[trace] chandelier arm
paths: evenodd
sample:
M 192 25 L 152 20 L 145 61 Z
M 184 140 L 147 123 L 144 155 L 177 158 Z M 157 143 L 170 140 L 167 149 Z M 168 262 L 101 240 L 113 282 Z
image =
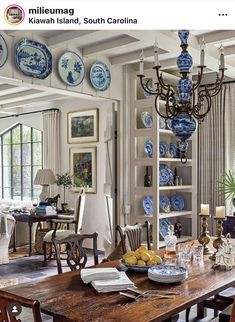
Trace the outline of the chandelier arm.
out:
M 153 90 L 147 85 L 145 84 L 147 83 L 144 84 L 143 80 L 145 76 L 143 75 L 137 75 L 140 79 L 141 86 L 145 92 L 151 95 L 159 95 L 159 90 Z
M 207 89 L 211 97 L 216 96 L 219 92 L 221 89 L 223 82 L 224 77 L 224 73 L 225 69 L 223 69 L 225 68 L 221 69 L 222 73 L 220 78 L 217 77 L 217 79 L 214 87 L 209 88 L 208 86 L 205 86 Z
M 159 116 L 165 119 L 167 119 L 171 118 L 174 114 L 170 113 L 172 112 L 169 113 L 169 110 L 167 106 L 167 101 L 165 105 L 166 107 L 166 113 L 167 115 L 162 114 L 159 109 L 158 106 L 158 101 L 157 103 L 158 96 L 156 96 L 155 98 L 155 102 L 154 106 L 155 104 L 155 109 Z
M 195 90 L 200 86 L 203 74 L 203 72 L 204 66 L 199 66 L 200 69 L 198 73 L 198 78 L 196 83 L 194 84 L 193 85 L 193 90 Z
M 156 70 L 156 76 L 159 83 L 161 87 L 162 88 L 166 90 L 168 90 L 168 89 L 170 86 L 164 83 L 162 76 L 162 72 L 160 75 L 159 71 L 161 67 L 162 66 L 155 66 L 152 68 Z
M 204 94 L 200 94 L 200 100 L 198 104 L 194 106 L 193 116 L 197 119 L 199 120 L 203 120 L 210 110 L 212 106 L 212 102 L 210 94 L 207 92 Z M 201 109 L 201 103 L 199 103 L 206 100 L 207 102 L 207 108 L 205 112 L 201 114 L 199 113 Z

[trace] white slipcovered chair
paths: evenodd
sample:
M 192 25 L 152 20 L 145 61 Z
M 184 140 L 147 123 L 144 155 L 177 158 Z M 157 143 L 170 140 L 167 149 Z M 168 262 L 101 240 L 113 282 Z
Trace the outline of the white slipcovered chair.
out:
M 12 235 L 15 224 L 15 220 L 13 216 L 9 214 L 1 212 L 0 213 L 0 264 L 5 264 L 9 263 L 9 246 L 11 235 Z

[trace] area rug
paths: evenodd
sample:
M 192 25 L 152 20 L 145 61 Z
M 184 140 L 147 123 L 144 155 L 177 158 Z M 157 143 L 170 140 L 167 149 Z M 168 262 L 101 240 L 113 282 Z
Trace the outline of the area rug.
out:
M 16 285 L 17 285 L 19 281 L 18 282 L 18 278 L 13 278 L 11 279 L 0 279 L 0 289 L 11 286 Z

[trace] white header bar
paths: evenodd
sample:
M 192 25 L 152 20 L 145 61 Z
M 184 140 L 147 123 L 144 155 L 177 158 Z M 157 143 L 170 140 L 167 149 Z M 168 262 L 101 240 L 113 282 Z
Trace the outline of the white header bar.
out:
M 209 0 L 205 1 L 201 0 L 193 1 L 188 0 L 182 1 L 170 1 L 166 0 L 162 1 L 136 0 L 120 0 L 94 1 L 90 0 L 82 1 L 78 0 L 70 1 L 27 1 L 18 0 L 10 1 L 1 0 L 0 7 L 0 17 L 1 25 L 0 29 L 7 30 L 52 30 L 59 29 L 63 30 L 106 29 L 177 29 L 235 29 L 235 5 L 234 1 L 215 1 Z M 14 21 L 18 9 L 14 9 L 14 4 L 22 9 L 24 17 L 19 24 Z

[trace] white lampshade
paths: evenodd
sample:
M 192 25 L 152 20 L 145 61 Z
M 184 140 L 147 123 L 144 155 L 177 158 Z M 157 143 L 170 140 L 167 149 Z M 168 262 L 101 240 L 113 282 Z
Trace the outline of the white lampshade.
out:
M 52 170 L 50 169 L 39 169 L 35 177 L 34 182 L 35 185 L 47 185 L 45 186 L 55 183 L 56 179 L 54 174 Z
M 55 183 L 56 179 L 54 174 L 52 170 L 50 169 L 39 169 L 35 177 L 34 182 L 35 185 L 41 185 L 42 187 L 42 191 L 39 197 L 40 199 L 40 201 L 45 201 L 45 200 L 48 196 L 48 186 L 51 184 Z

